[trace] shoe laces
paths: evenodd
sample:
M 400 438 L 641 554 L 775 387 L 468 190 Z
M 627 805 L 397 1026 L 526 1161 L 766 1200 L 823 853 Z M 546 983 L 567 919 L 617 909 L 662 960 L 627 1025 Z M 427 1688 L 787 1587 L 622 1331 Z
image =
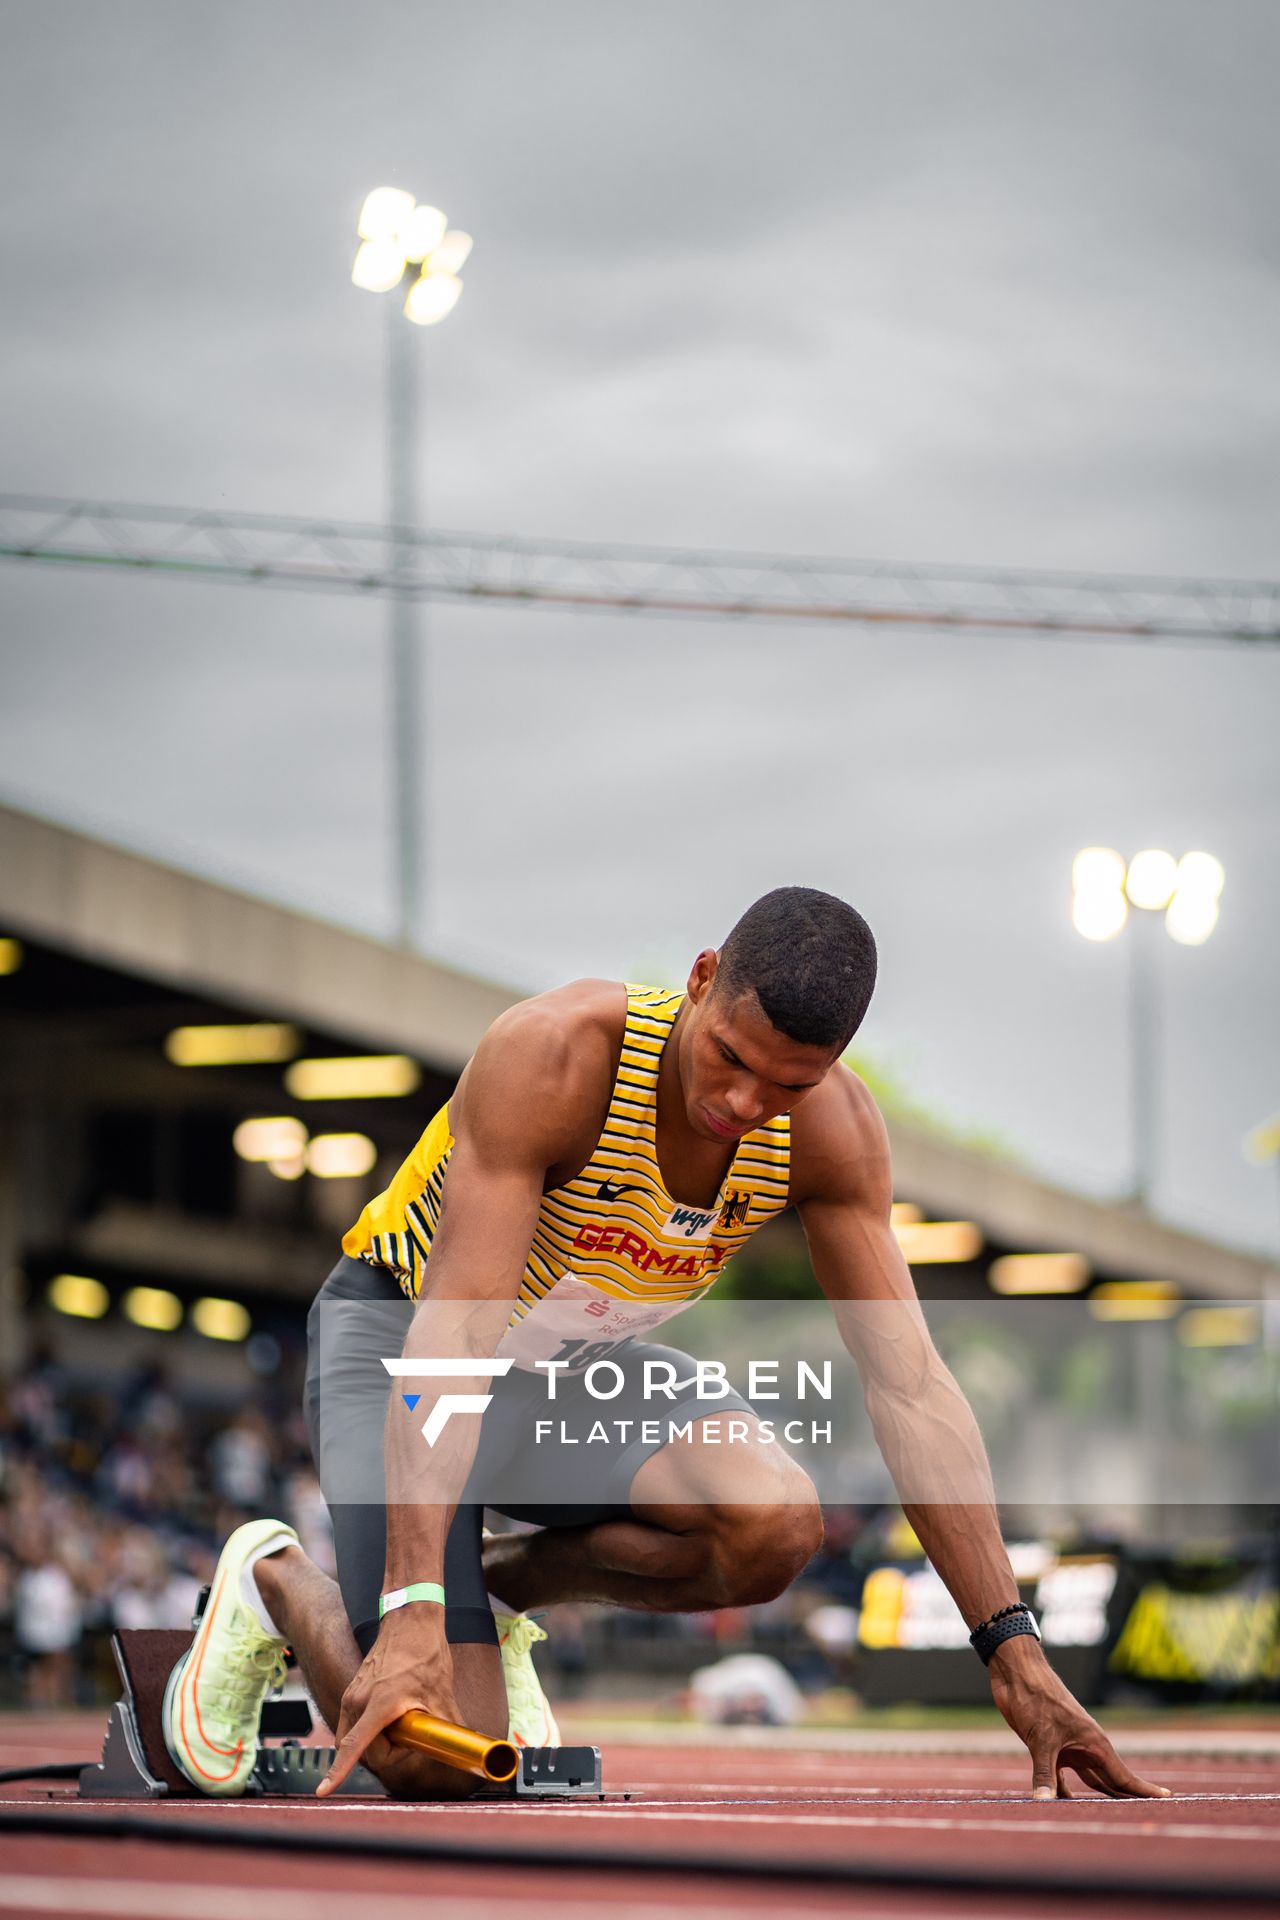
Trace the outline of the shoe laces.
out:
M 545 1630 L 526 1614 L 512 1617 L 502 1640 L 503 1647 L 519 1658 L 529 1654 L 534 1645 L 547 1640 L 548 1636 Z
M 212 1672 L 206 1667 L 200 1691 L 203 1698 L 232 1711 L 258 1705 L 270 1692 L 284 1685 L 286 1672 L 283 1650 L 274 1640 L 264 1634 L 259 1624 L 248 1617 L 242 1608 L 237 1610 L 226 1628 L 226 1656 Z

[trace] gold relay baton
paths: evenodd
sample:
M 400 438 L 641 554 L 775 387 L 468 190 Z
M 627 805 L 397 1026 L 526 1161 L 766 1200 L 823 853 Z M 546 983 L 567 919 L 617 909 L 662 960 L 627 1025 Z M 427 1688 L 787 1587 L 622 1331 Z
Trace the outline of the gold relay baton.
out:
M 422 1710 L 410 1710 L 386 1727 L 385 1734 L 395 1745 L 408 1747 L 497 1784 L 504 1784 L 514 1779 L 517 1769 L 517 1751 L 510 1741 L 494 1739 L 438 1718 Z

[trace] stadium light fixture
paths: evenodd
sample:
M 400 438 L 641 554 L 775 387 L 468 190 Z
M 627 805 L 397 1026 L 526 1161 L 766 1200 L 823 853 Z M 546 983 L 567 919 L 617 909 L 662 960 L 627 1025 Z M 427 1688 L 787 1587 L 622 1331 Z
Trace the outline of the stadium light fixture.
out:
M 433 274 L 448 274 L 456 276 L 469 258 L 474 243 L 471 235 L 460 229 L 449 229 L 430 251 L 430 269 Z
M 1207 940 L 1217 923 L 1219 915 L 1219 902 L 1225 883 L 1225 872 L 1220 862 L 1212 855 L 1194 850 L 1184 855 L 1177 865 L 1177 884 L 1166 913 L 1166 928 L 1172 938 L 1184 945 L 1198 945 Z
M 412 208 L 401 230 L 400 236 L 407 262 L 421 266 L 426 259 L 437 252 L 444 239 L 448 221 L 442 211 L 430 205 L 417 205 Z
M 993 1291 L 1005 1296 L 1068 1295 L 1082 1292 L 1092 1277 L 1091 1265 L 1083 1255 L 1074 1252 L 1006 1255 L 993 1262 L 987 1275 Z
M 415 204 L 414 196 L 405 190 L 391 187 L 379 187 L 370 192 L 364 201 L 357 224 L 357 233 L 362 240 L 375 242 L 395 239 L 404 229 L 413 212 Z
M 404 315 L 419 325 L 434 324 L 448 315 L 463 291 L 457 275 L 473 249 L 472 237 L 461 230 L 449 230 L 445 214 L 436 207 L 416 203 L 413 195 L 404 190 L 386 187 L 374 189 L 365 199 L 357 225 L 359 244 L 352 267 L 352 282 L 363 291 L 388 292 L 401 285 L 411 268 L 418 269 L 404 299 Z
M 268 1170 L 275 1178 L 287 1182 L 293 1182 L 301 1178 L 306 1170 L 306 1158 L 305 1149 L 300 1151 L 271 1158 L 266 1163 Z
M 289 1024 L 262 1022 L 238 1025 L 182 1026 L 171 1031 L 164 1042 L 166 1056 L 173 1064 L 183 1067 L 202 1067 L 277 1063 L 292 1059 L 299 1050 L 300 1037 L 296 1028 Z
M 1112 938 L 1123 929 L 1128 911 L 1125 893 L 1125 864 L 1122 857 L 1112 849 L 1100 847 L 1082 849 L 1074 858 L 1072 870 L 1073 896 L 1073 922 L 1078 932 L 1091 941 L 1101 942 Z
M 404 275 L 406 264 L 406 257 L 399 242 L 393 239 L 363 241 L 357 251 L 352 270 L 352 282 L 362 290 L 373 292 L 389 291 L 398 286 Z
M 1178 887 L 1178 864 L 1170 854 L 1161 849 L 1147 849 L 1135 855 L 1129 865 L 1124 888 L 1131 904 L 1146 911 L 1162 911 L 1167 907 Z
M 165 1332 L 173 1331 L 180 1325 L 183 1317 L 183 1307 L 178 1297 L 168 1290 L 141 1285 L 129 1288 L 121 1303 L 122 1313 L 134 1324 L 147 1330 Z
M 268 1163 L 275 1160 L 287 1160 L 302 1154 L 307 1146 L 308 1132 L 304 1124 L 294 1116 L 267 1116 L 246 1119 L 237 1126 L 233 1135 L 233 1149 L 240 1158 L 251 1163 Z
M 71 1317 L 98 1319 L 105 1315 L 110 1305 L 110 1295 L 104 1284 L 92 1277 L 64 1273 L 54 1277 L 47 1290 L 46 1297 L 50 1305 L 58 1312 Z
M 1116 937 L 1125 926 L 1131 906 L 1138 910 L 1138 923 L 1163 913 L 1166 933 L 1176 942 L 1188 946 L 1204 944 L 1217 923 L 1226 873 L 1216 857 L 1200 850 L 1187 853 L 1178 861 L 1164 849 L 1146 848 L 1128 862 L 1112 848 L 1092 847 L 1077 852 L 1072 864 L 1072 919 L 1078 933 L 1097 944 Z M 1130 939 L 1130 1069 L 1134 1172 L 1131 1198 L 1144 1207 L 1148 1202 L 1155 1159 L 1157 1049 L 1154 961 L 1147 929 L 1137 923 Z
M 377 1149 L 374 1141 L 362 1132 L 317 1134 L 307 1147 L 305 1159 L 307 1169 L 313 1176 L 323 1179 L 358 1178 L 370 1172 L 376 1161 Z
M 231 1342 L 240 1342 L 247 1338 L 253 1326 L 249 1311 L 239 1302 L 217 1297 L 200 1297 L 191 1308 L 191 1321 L 196 1330 L 206 1338 Z
M 1258 1306 L 1238 1304 L 1224 1304 L 1187 1309 L 1180 1317 L 1175 1332 L 1180 1345 L 1192 1348 L 1215 1348 L 1253 1345 L 1261 1339 L 1262 1317 Z
M 979 1227 L 971 1221 L 956 1220 L 936 1222 L 904 1222 L 892 1228 L 908 1265 L 931 1264 L 963 1264 L 977 1257 L 983 1247 L 983 1236 Z
M 415 1061 L 404 1055 L 346 1056 L 334 1058 L 308 1058 L 294 1061 L 285 1074 L 285 1087 L 292 1097 L 301 1100 L 371 1099 L 404 1097 L 416 1091 L 421 1082 L 421 1070 Z
M 1162 1320 L 1174 1317 L 1182 1308 L 1177 1288 L 1173 1283 L 1162 1281 L 1123 1281 L 1099 1283 L 1087 1300 L 1088 1310 L 1094 1318 L 1104 1321 L 1133 1321 Z
M 450 313 L 460 297 L 462 290 L 462 282 L 452 273 L 432 273 L 420 277 L 409 290 L 404 309 L 407 318 L 419 325 L 436 324 Z
M 397 534 L 392 550 L 390 589 L 392 708 L 395 729 L 392 768 L 400 942 L 412 948 L 417 933 L 422 882 L 422 763 L 420 608 L 415 594 L 400 583 L 412 574 L 417 551 L 413 536 L 419 524 L 415 467 L 419 452 L 416 427 L 418 371 L 408 335 L 391 309 L 388 333 L 388 522 Z M 462 294 L 460 271 L 473 249 L 471 235 L 449 227 L 444 212 L 400 188 L 379 187 L 366 196 L 357 225 L 359 244 L 352 267 L 352 281 L 362 290 L 378 293 L 403 291 L 402 315 L 416 326 L 432 326 L 447 318 Z

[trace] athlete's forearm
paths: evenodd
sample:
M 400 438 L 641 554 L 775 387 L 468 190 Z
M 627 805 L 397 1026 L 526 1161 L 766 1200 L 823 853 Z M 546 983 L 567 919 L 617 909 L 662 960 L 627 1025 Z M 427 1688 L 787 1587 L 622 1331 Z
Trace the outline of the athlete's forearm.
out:
M 867 1383 L 867 1403 L 877 1441 L 892 1476 L 907 1517 L 930 1559 L 971 1627 L 1019 1597 L 1000 1529 L 989 1463 L 976 1420 L 960 1388 L 936 1354 L 931 1354 L 915 1391 L 909 1394 Z
M 930 1560 L 947 1587 L 970 1629 L 1020 1598 L 994 1507 L 904 1503 L 904 1512 Z

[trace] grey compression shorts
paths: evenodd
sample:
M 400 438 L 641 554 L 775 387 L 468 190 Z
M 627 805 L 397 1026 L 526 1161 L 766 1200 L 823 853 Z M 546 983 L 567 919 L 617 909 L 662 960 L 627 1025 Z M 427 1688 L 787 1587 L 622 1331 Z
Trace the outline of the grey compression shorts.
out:
M 475 1464 L 450 1528 L 445 1551 L 446 1633 L 451 1643 L 497 1643 L 480 1559 L 484 1507 L 542 1527 L 577 1528 L 632 1516 L 631 1489 L 637 1470 L 668 1442 L 667 1423 L 755 1416 L 741 1395 L 710 1397 L 699 1392 L 690 1356 L 659 1344 L 629 1340 L 612 1350 L 625 1364 L 625 1387 L 605 1404 L 587 1394 L 581 1374 L 560 1377 L 554 1405 L 548 1407 L 544 1375 L 514 1371 L 493 1383 L 493 1403 L 483 1417 Z M 404 1384 L 391 1381 L 383 1359 L 400 1355 L 413 1309 L 390 1270 L 343 1256 L 309 1310 L 305 1410 L 312 1451 L 333 1524 L 338 1578 L 348 1618 L 363 1654 L 377 1637 L 386 1547 L 383 1441 L 389 1398 Z M 658 1410 L 639 1393 L 646 1360 L 677 1384 Z M 602 1447 L 583 1444 L 603 1416 L 615 1441 Z M 536 1421 L 554 1414 L 546 1445 L 529 1445 Z

